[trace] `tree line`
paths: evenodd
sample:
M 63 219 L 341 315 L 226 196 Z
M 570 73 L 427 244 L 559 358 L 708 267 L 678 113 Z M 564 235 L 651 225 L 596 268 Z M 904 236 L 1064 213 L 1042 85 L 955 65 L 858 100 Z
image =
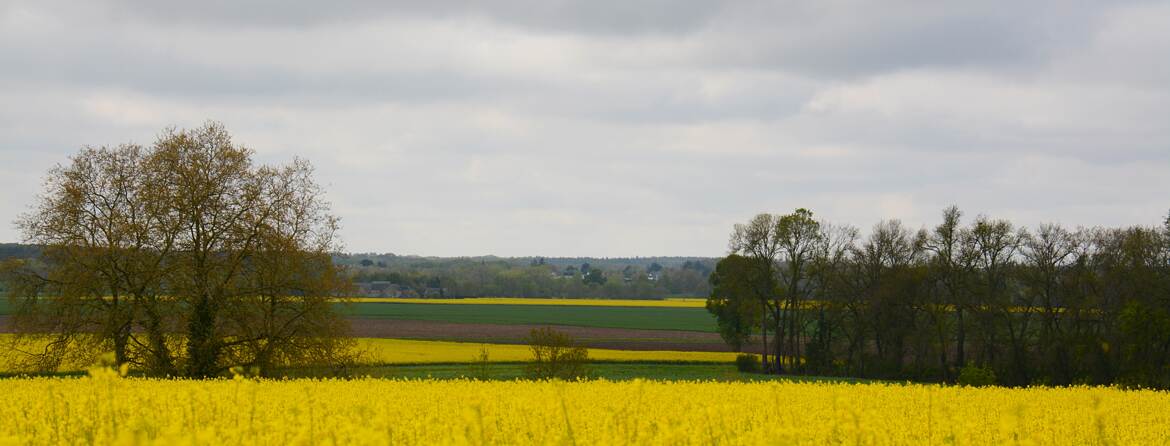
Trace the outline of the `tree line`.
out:
M 344 266 L 355 282 L 364 283 L 379 281 L 390 282 L 407 288 L 422 296 L 426 290 L 442 290 L 443 297 L 533 297 L 658 299 L 675 296 L 695 297 L 710 294 L 708 279 L 716 258 L 576 259 L 571 264 L 567 259 L 525 258 L 432 258 L 351 254 L 335 256 L 335 262 Z
M 708 277 L 718 259 L 710 257 L 578 258 L 523 257 L 429 257 L 366 253 L 333 253 L 333 262 L 344 276 L 356 283 L 391 282 L 417 296 L 436 296 L 441 289 L 443 297 L 530 297 L 659 299 L 671 297 L 700 297 L 710 294 Z M 0 244 L 0 260 L 20 260 L 30 265 L 40 264 L 41 246 L 26 244 Z M 0 292 L 6 292 L 5 282 L 0 280 Z M 355 294 L 360 295 L 360 289 L 354 289 Z
M 50 170 L 34 209 L 17 220 L 26 242 L 40 248 L 36 259 L 8 259 L 0 268 L 10 296 L 11 327 L 18 333 L 8 350 L 18 353 L 17 364 L 38 370 L 53 370 L 64 364 L 92 364 L 96 356 L 112 351 L 114 361 L 154 375 L 201 377 L 216 376 L 235 366 L 266 373 L 283 365 L 338 362 L 350 354 L 346 322 L 333 311 L 332 298 L 348 289 L 348 280 L 332 262 L 337 225 L 307 162 L 299 160 L 283 166 L 255 165 L 251 150 L 233 143 L 221 124 L 210 123 L 193 130 L 166 130 L 152 146 L 125 144 L 114 147 L 84 148 L 67 163 Z
M 939 225 L 914 231 L 898 220 L 881 221 L 864 238 L 856 228 L 816 220 L 806 208 L 784 215 L 762 214 L 734 227 L 729 243 L 731 254 L 719 262 L 710 278 L 712 291 L 706 307 L 716 316 L 723 338 L 735 348 L 759 346 L 765 370 L 774 373 L 815 374 L 954 382 L 961 373 L 975 371 L 992 375 L 1002 385 L 1118 384 L 1170 388 L 1170 215 L 1162 227 L 1071 228 L 1049 223 L 1030 229 L 981 214 L 965 224 L 962 211 L 953 206 L 944 210 Z

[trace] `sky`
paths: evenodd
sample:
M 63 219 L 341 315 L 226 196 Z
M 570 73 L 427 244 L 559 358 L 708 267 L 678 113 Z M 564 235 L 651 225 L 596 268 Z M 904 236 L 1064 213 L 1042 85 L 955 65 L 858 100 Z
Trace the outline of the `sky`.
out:
M 804 206 L 826 221 L 868 228 L 882 219 L 898 218 L 913 228 L 935 225 L 947 205 L 1029 226 L 1055 221 L 1070 226 L 1159 224 L 1170 205 L 1170 2 L 992 1 L 738 1 L 688 0 L 606 1 L 264 1 L 0 0 L 0 242 L 22 240 L 12 221 L 33 204 L 45 172 L 86 145 L 149 144 L 167 127 L 188 128 L 218 120 L 263 163 L 280 164 L 298 157 L 311 161 L 338 217 L 346 251 L 444 256 L 586 256 L 723 255 L 732 226 L 762 212 L 785 213 Z

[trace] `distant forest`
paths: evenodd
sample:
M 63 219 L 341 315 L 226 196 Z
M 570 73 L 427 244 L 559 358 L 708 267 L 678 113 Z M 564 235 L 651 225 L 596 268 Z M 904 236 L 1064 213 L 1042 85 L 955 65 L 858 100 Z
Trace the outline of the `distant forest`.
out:
M 646 257 L 624 258 L 550 257 L 460 257 L 454 258 L 407 256 L 384 253 L 335 254 L 334 262 L 345 267 L 354 279 L 356 295 L 399 297 L 539 297 L 660 299 L 668 297 L 706 297 L 710 292 L 708 278 L 718 259 L 702 257 Z M 30 244 L 0 244 L 0 261 L 7 259 L 36 259 L 39 255 L 39 248 Z
M 704 297 L 710 293 L 708 278 L 718 258 L 690 257 L 587 258 L 581 257 L 470 257 L 450 258 L 407 256 L 368 253 L 336 255 L 335 262 L 345 266 L 352 274 L 360 295 L 400 297 L 535 297 L 659 299 L 669 297 Z
M 9 243 L 0 243 L 0 263 L 8 260 L 19 259 L 37 259 L 40 255 L 40 248 L 36 246 L 32 245 Z M 4 280 L 0 280 L 0 292 L 7 292 L 7 286 Z
M 0 260 L 13 259 L 29 259 L 38 257 L 40 253 L 40 248 L 36 246 L 32 245 L 8 243 L 0 243 Z

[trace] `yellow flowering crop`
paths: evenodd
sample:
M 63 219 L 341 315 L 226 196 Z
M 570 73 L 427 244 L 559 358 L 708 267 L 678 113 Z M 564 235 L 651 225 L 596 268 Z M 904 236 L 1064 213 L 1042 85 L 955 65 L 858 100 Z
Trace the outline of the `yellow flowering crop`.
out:
M 445 299 L 425 298 L 375 298 L 358 297 L 350 299 L 355 302 L 396 303 L 434 304 L 493 304 L 516 305 L 545 305 L 643 307 L 698 308 L 705 308 L 705 299 L 699 298 L 676 298 L 660 300 L 620 299 L 606 299 L 586 298 L 576 299 L 568 298 L 516 298 L 496 297 L 474 298 L 449 298 Z
M 395 363 L 399 364 L 471 362 L 475 359 L 483 347 L 488 347 L 490 361 L 501 362 L 530 361 L 532 357 L 531 349 L 525 345 L 492 344 L 392 339 L 363 338 L 359 340 L 358 347 L 365 351 L 365 361 L 376 363 Z M 664 351 L 643 351 L 600 349 L 589 349 L 589 358 L 596 360 L 619 361 L 677 361 L 729 363 L 735 360 L 736 353 L 724 352 Z
M 0 444 L 248 444 L 265 445 L 304 444 L 436 445 L 449 444 L 728 444 L 732 445 L 799 444 L 1165 444 L 1170 437 L 1170 394 L 1153 391 L 1125 391 L 1107 388 L 1029 389 L 971 388 L 886 384 L 743 383 L 636 381 L 545 382 L 515 381 L 500 382 L 366 379 L 265 381 L 233 380 L 200 381 L 125 379 L 112 372 L 82 379 L 41 378 L 0 380 Z
M 451 363 L 464 363 L 476 361 L 483 347 L 488 348 L 490 362 L 515 362 L 533 360 L 529 346 L 512 344 L 491 344 L 375 338 L 359 338 L 356 343 L 362 354 L 362 363 L 403 364 Z M 597 349 L 589 349 L 589 357 L 594 360 L 611 361 L 673 361 L 727 363 L 733 362 L 737 354 L 728 352 L 666 351 L 648 351 Z M 10 335 L 0 333 L 0 372 L 14 372 L 9 356 L 16 354 L 8 349 L 6 342 L 10 342 Z M 84 370 L 89 363 L 82 364 L 71 362 L 62 365 L 59 371 Z

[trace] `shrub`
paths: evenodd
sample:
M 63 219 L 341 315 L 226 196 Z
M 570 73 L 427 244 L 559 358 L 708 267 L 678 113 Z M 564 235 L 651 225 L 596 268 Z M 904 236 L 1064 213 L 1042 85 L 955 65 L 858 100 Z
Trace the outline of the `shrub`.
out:
M 488 346 L 484 345 L 480 349 L 470 366 L 471 377 L 480 380 L 487 380 L 491 379 L 491 366 Z
M 745 373 L 757 373 L 761 371 L 760 360 L 758 356 L 754 354 L 738 354 L 735 361 L 737 371 Z
M 978 366 L 972 363 L 961 369 L 958 378 L 958 384 L 965 386 L 971 386 L 978 387 L 995 385 L 996 381 L 996 377 L 993 369 L 989 366 Z
M 571 336 L 548 327 L 530 330 L 527 340 L 533 354 L 533 362 L 528 365 L 525 370 L 527 377 L 534 379 L 572 379 L 587 376 L 588 350 L 584 347 L 578 346 Z

